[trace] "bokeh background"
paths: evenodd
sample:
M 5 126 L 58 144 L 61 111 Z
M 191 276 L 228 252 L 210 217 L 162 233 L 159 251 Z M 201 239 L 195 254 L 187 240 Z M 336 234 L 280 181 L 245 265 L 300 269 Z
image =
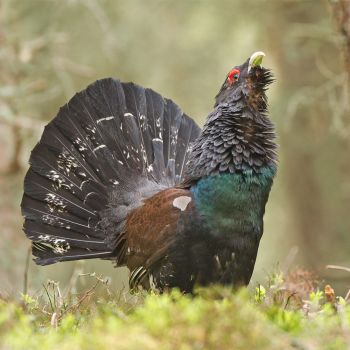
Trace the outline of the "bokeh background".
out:
M 350 118 L 348 79 L 342 55 L 344 41 L 338 29 L 333 7 L 336 1 L 308 0 L 230 0 L 223 1 L 109 0 L 0 0 L 0 294 L 17 296 L 22 291 L 26 274 L 29 289 L 35 291 L 50 278 L 65 286 L 71 279 L 73 272 L 96 272 L 110 277 L 115 288 L 125 288 L 127 272 L 124 268 L 115 270 L 110 262 L 98 261 L 59 264 L 47 267 L 37 267 L 30 260 L 28 273 L 25 274 L 29 244 L 21 230 L 22 220 L 19 207 L 22 194 L 22 185 L 30 151 L 38 140 L 44 126 L 73 94 L 99 78 L 111 76 L 152 88 L 175 101 L 201 125 L 213 106 L 214 97 L 230 68 L 243 62 L 255 51 L 261 50 L 266 53 L 265 66 L 272 68 L 277 79 L 269 91 L 270 111 L 278 132 L 280 162 L 278 175 L 269 200 L 265 220 L 265 231 L 261 244 L 252 283 L 264 282 L 266 275 L 278 267 L 285 270 L 298 266 L 306 267 L 335 286 L 339 295 L 350 288 L 350 273 L 343 270 L 326 269 L 328 264 L 350 267 Z

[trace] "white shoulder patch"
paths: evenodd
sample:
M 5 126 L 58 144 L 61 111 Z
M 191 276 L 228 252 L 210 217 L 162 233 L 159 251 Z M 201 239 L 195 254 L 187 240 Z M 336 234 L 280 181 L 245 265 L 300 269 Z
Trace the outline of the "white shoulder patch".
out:
M 173 206 L 181 210 L 181 211 L 185 211 L 187 207 L 187 206 L 191 201 L 191 197 L 187 196 L 182 196 L 175 198 L 173 201 Z

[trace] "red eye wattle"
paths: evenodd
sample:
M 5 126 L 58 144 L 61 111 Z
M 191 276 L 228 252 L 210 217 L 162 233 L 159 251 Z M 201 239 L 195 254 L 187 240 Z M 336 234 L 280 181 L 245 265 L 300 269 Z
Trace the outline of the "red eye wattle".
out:
M 233 69 L 229 72 L 228 77 L 227 79 L 230 84 L 231 84 L 238 80 L 240 74 L 240 70 L 236 68 Z

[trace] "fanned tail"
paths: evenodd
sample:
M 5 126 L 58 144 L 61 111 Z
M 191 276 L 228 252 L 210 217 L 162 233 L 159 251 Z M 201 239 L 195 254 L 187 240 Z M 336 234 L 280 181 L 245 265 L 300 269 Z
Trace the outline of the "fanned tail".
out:
M 33 241 L 33 253 L 36 263 L 44 265 L 61 261 L 96 258 L 118 259 L 124 248 L 123 233 L 126 217 L 130 210 L 142 205 L 142 201 L 160 190 L 177 184 L 182 181 L 184 167 L 186 163 L 191 144 L 199 134 L 200 130 L 193 120 L 184 114 L 176 104 L 150 89 L 145 89 L 132 83 L 125 83 L 109 78 L 97 81 L 85 90 L 75 95 L 68 104 L 61 108 L 57 116 L 46 126 L 40 141 L 33 150 L 30 159 L 30 167 L 25 178 L 22 205 L 22 212 L 25 218 L 24 230 L 28 238 Z

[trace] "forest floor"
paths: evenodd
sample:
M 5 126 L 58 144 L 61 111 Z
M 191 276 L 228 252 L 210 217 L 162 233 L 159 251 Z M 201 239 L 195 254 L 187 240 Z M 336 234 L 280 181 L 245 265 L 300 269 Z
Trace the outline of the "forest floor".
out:
M 162 295 L 143 292 L 131 293 L 111 291 L 107 280 L 99 276 L 89 274 L 90 287 L 81 293 L 76 293 L 73 285 L 68 292 L 61 291 L 57 283 L 50 281 L 44 286 L 41 295 L 22 294 L 21 300 L 7 300 L 0 297 L 0 349 L 185 349 L 245 349 L 254 350 L 267 349 L 271 350 L 292 349 L 350 349 L 350 313 L 349 296 L 336 296 L 331 286 L 327 285 L 321 288 L 307 271 L 297 270 L 285 277 L 278 273 L 271 275 L 265 286 L 259 285 L 253 290 L 243 289 L 236 291 L 221 287 L 197 289 L 195 296 L 183 295 L 176 290 Z

